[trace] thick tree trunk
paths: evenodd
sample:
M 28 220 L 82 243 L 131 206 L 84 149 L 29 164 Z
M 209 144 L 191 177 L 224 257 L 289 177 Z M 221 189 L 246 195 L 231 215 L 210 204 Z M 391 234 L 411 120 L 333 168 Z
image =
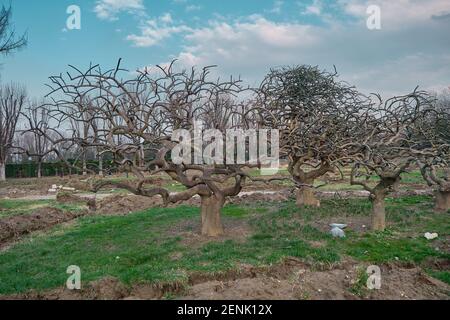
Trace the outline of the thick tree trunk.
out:
M 0 162 L 0 181 L 5 181 L 6 179 L 6 164 L 4 162 Z
M 446 211 L 450 210 L 450 191 L 438 191 L 436 192 L 435 209 L 437 211 L 442 211 L 446 212 Z
M 296 202 L 297 206 L 309 206 L 320 207 L 320 200 L 316 197 L 314 192 L 314 188 L 312 188 L 307 186 L 303 186 L 297 190 L 296 197 Z M 313 183 L 312 181 L 311 183 L 307 183 L 312 185 Z
M 386 226 L 385 209 L 385 198 L 382 196 L 375 196 L 372 200 L 372 230 L 379 231 L 384 231 Z
M 224 197 L 216 196 L 201 196 L 201 213 L 202 231 L 202 235 L 206 235 L 208 236 L 215 237 L 219 236 L 223 234 L 223 227 L 221 221 L 221 210 L 223 207 L 225 201 Z

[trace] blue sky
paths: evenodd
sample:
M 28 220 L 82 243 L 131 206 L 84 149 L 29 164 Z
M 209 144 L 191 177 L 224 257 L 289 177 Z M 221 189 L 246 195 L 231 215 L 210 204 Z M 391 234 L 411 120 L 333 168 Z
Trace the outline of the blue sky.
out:
M 424 89 L 438 90 L 450 86 L 450 0 L 372 0 L 339 0 L 335 1 L 317 0 L 294 1 L 280 0 L 229 0 L 225 1 L 205 0 L 35 0 L 0 0 L 0 4 L 12 4 L 14 25 L 18 32 L 28 31 L 29 46 L 13 55 L 1 57 L 0 82 L 14 81 L 24 83 L 33 97 L 47 93 L 48 77 L 68 70 L 67 64 L 85 68 L 91 62 L 100 64 L 106 68 L 113 67 L 119 58 L 123 58 L 124 66 L 131 70 L 168 62 L 176 58 L 180 67 L 195 65 L 201 66 L 213 64 L 218 65 L 217 75 L 239 75 L 250 84 L 257 84 L 270 67 L 297 64 L 313 64 L 329 70 L 335 65 L 344 80 L 356 85 L 364 92 L 380 92 L 385 95 L 404 93 L 419 85 Z M 65 11 L 69 5 L 78 5 L 81 10 L 81 30 L 69 30 L 65 28 L 68 15 Z M 366 9 L 372 3 L 381 8 L 381 30 L 369 30 L 366 25 L 367 15 Z

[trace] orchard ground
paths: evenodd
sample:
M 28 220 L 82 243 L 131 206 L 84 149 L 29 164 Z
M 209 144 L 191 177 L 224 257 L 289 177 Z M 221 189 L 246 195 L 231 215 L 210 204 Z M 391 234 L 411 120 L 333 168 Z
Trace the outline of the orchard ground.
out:
M 433 211 L 433 191 L 424 184 L 419 171 L 414 170 L 404 175 L 399 191 L 387 200 L 387 230 L 381 233 L 370 231 L 371 204 L 363 191 L 334 175 L 328 175 L 316 184 L 329 183 L 317 190 L 322 203 L 320 208 L 298 208 L 290 191 L 292 184 L 287 181 L 269 184 L 247 183 L 241 196 L 229 199 L 223 211 L 224 236 L 211 238 L 200 235 L 200 216 L 197 199 L 163 208 L 157 197 L 150 199 L 129 195 L 122 190 L 108 189 L 97 195 L 96 211 L 91 210 L 88 203 L 92 197 L 81 176 L 32 179 L 12 179 L 0 184 L 0 298 L 75 299 L 370 299 L 450 299 L 450 213 Z M 66 270 L 71 264 L 81 267 L 82 291 L 65 290 Z M 366 270 L 370 264 L 381 267 L 381 290 L 369 290 L 366 286 L 367 277 Z M 74 195 L 60 195 L 57 200 L 48 190 L 52 184 L 76 187 L 77 191 Z M 334 239 L 329 233 L 329 223 L 348 223 L 345 239 Z M 184 188 L 161 175 L 153 182 L 174 192 Z M 424 232 L 439 233 L 435 240 L 425 240 Z M 132 180 L 123 176 L 114 176 L 118 180 Z

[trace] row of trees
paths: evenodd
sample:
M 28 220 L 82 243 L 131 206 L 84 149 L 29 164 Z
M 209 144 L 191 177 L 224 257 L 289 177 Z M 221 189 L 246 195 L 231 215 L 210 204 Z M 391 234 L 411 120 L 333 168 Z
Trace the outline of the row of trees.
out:
M 26 96 L 25 89 L 18 85 L 13 84 L 0 87 L 0 181 L 6 180 L 5 169 L 6 161 L 12 147 L 18 121 L 22 108 L 25 102 Z M 12 24 L 12 11 L 11 7 L 2 6 L 0 10 L 0 56 L 5 56 L 27 45 L 27 41 L 26 34 L 17 36 Z
M 409 94 L 388 99 L 384 101 L 378 96 L 365 96 L 347 83 L 340 81 L 336 72 L 330 73 L 311 66 L 302 66 L 273 69 L 257 88 L 244 87 L 240 80 L 232 77 L 228 80 L 212 79 L 209 68 L 176 71 L 173 63 L 168 66 L 131 73 L 121 68 L 119 64 L 111 70 L 103 70 L 97 65 L 81 70 L 72 66 L 67 74 L 50 77 L 52 89 L 45 102 L 30 102 L 23 87 L 13 84 L 2 86 L 0 90 L 0 179 L 4 179 L 4 169 L 7 156 L 13 152 L 25 154 L 38 162 L 38 168 L 46 157 L 56 157 L 77 170 L 80 166 L 67 160 L 67 154 L 76 155 L 84 174 L 98 172 L 103 175 L 102 160 L 105 156 L 113 160 L 118 170 L 134 173 L 138 182 L 121 182 L 105 179 L 91 179 L 92 190 L 97 191 L 106 186 L 124 188 L 137 195 L 148 196 L 160 195 L 166 204 L 186 200 L 197 194 L 201 197 L 202 234 L 216 236 L 224 233 L 219 215 L 226 197 L 237 195 L 247 180 L 268 182 L 286 177 L 254 178 L 246 169 L 253 167 L 261 167 L 261 163 L 236 164 L 232 161 L 200 163 L 192 160 L 199 156 L 194 146 L 183 152 L 183 162 L 174 161 L 170 152 L 179 145 L 172 138 L 173 130 L 184 129 L 191 133 L 189 139 L 195 136 L 196 124 L 201 122 L 203 129 L 216 129 L 223 133 L 228 129 L 279 129 L 280 155 L 289 161 L 289 174 L 297 189 L 297 205 L 320 206 L 320 201 L 314 196 L 314 182 L 328 173 L 350 169 L 350 182 L 369 191 L 373 207 L 372 229 L 381 230 L 385 228 L 384 198 L 400 183 L 401 175 L 414 165 L 419 167 L 427 183 L 437 187 L 436 208 L 446 210 L 450 209 L 450 190 L 448 172 L 449 150 L 449 117 L 448 96 L 438 101 L 426 92 L 415 90 Z M 11 26 L 11 9 L 3 7 L 0 13 L 0 54 L 7 54 L 26 45 L 26 36 L 17 37 Z M 170 193 L 162 187 L 154 188 L 154 175 L 163 172 L 186 187 L 184 192 Z M 94 152 L 99 164 L 98 170 L 91 170 L 86 163 L 89 152 Z M 248 147 L 254 147 L 255 141 L 241 140 L 237 140 Z M 217 155 L 224 154 L 220 143 L 213 153 Z M 204 140 L 203 144 L 220 139 L 217 135 Z
M 379 96 L 366 97 L 344 82 L 339 81 L 336 72 L 330 73 L 308 66 L 273 70 L 265 79 L 259 91 L 263 124 L 281 129 L 281 146 L 289 160 L 289 170 L 298 188 L 297 201 L 298 205 L 308 205 L 319 206 L 321 202 L 314 196 L 313 187 L 314 180 L 328 173 L 351 167 L 350 180 L 352 185 L 359 185 L 369 192 L 373 207 L 372 229 L 385 230 L 385 199 L 389 192 L 395 189 L 404 173 L 414 165 L 419 165 L 427 182 L 438 187 L 436 208 L 442 210 L 450 210 L 449 175 L 439 175 L 439 168 L 448 168 L 449 155 L 450 101 L 445 93 L 438 100 L 426 92 L 416 90 L 410 94 L 390 98 L 385 101 Z
M 248 180 L 269 182 L 287 177 L 254 178 L 246 169 L 260 166 L 260 163 L 236 164 L 230 161 L 203 163 L 193 161 L 198 154 L 193 146 L 183 154 L 184 161 L 180 163 L 171 158 L 171 151 L 179 144 L 171 138 L 174 130 L 185 129 L 192 133 L 187 139 L 194 139 L 195 124 L 201 122 L 204 129 L 217 129 L 224 133 L 228 129 L 280 129 L 280 155 L 289 160 L 290 179 L 296 184 L 298 205 L 321 205 L 314 193 L 314 181 L 331 172 L 341 171 L 343 175 L 349 170 L 351 184 L 360 185 L 369 192 L 373 207 L 372 229 L 381 230 L 385 228 L 384 198 L 399 184 L 402 174 L 415 165 L 420 167 L 427 182 L 438 187 L 437 208 L 449 210 L 448 179 L 439 168 L 448 168 L 449 152 L 449 123 L 448 100 L 438 100 L 426 92 L 416 90 L 409 94 L 384 101 L 378 96 L 365 96 L 347 83 L 340 81 L 336 72 L 330 73 L 311 66 L 302 66 L 272 70 L 257 89 L 244 87 L 239 79 L 219 80 L 211 78 L 210 68 L 176 71 L 174 65 L 139 72 L 133 75 L 121 68 L 119 62 L 116 68 L 104 71 L 98 66 L 91 66 L 85 71 L 72 67 L 70 72 L 50 78 L 52 91 L 49 95 L 50 101 L 40 106 L 55 124 L 44 130 L 29 120 L 28 132 L 47 139 L 51 147 L 45 152 L 57 154 L 63 161 L 62 151 L 76 148 L 80 150 L 95 149 L 99 157 L 107 156 L 113 160 L 119 170 L 134 173 L 138 182 L 121 182 L 105 179 L 91 178 L 92 191 L 97 191 L 106 186 L 123 188 L 137 195 L 148 196 L 160 195 L 166 203 L 173 203 L 199 195 L 201 199 L 202 233 L 213 237 L 224 233 L 219 214 L 227 196 L 237 195 Z M 186 187 L 186 191 L 174 193 L 160 187 L 154 188 L 154 175 L 163 172 Z M 218 137 L 210 137 L 203 141 L 204 146 Z M 252 141 L 243 140 L 248 148 Z

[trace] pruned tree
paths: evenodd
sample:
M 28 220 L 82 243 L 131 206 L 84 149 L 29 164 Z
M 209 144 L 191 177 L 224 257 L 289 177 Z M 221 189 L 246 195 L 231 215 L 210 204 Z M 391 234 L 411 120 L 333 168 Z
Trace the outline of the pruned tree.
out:
M 87 160 L 89 148 L 89 137 L 92 120 L 91 114 L 86 107 L 83 103 L 73 105 L 77 107 L 74 111 L 75 111 L 71 116 L 69 123 L 70 123 L 70 129 L 71 135 L 74 140 L 79 142 L 77 145 L 78 155 L 76 160 L 81 159 L 82 176 L 86 176 L 88 174 L 87 167 Z
M 136 182 L 121 182 L 105 179 L 92 179 L 92 190 L 96 192 L 105 186 L 111 186 L 126 189 L 134 194 L 148 197 L 160 195 L 165 204 L 186 200 L 196 195 L 201 198 L 201 211 L 202 235 L 217 236 L 223 233 L 223 227 L 221 221 L 221 210 L 227 197 L 237 195 L 241 190 L 248 174 L 242 169 L 259 164 L 238 164 L 232 159 L 223 159 L 223 134 L 226 129 L 241 128 L 245 126 L 242 112 L 244 103 L 238 98 L 243 89 L 239 80 L 231 78 L 227 81 L 210 79 L 210 67 L 206 67 L 199 71 L 193 68 L 189 70 L 175 71 L 173 64 L 165 68 L 159 67 L 157 72 L 141 71 L 127 80 L 120 76 L 131 74 L 120 68 L 120 61 L 115 69 L 104 71 L 98 66 L 92 66 L 83 72 L 73 67 L 71 72 L 64 75 L 51 77 L 52 85 L 53 113 L 52 117 L 59 120 L 61 128 L 67 122 L 73 121 L 82 125 L 91 120 L 80 116 L 79 107 L 84 105 L 83 101 L 90 99 L 89 107 L 96 118 L 101 120 L 105 125 L 94 135 L 66 137 L 61 136 L 51 141 L 53 145 L 70 142 L 81 146 L 101 148 L 103 154 L 111 154 L 119 170 L 133 173 L 137 178 Z M 164 173 L 185 187 L 186 191 L 171 193 L 162 187 L 153 187 L 154 175 Z M 209 127 L 213 125 L 216 130 L 213 136 L 205 137 L 197 145 L 198 134 L 202 135 L 203 131 L 200 126 Z
M 385 199 L 389 193 L 397 188 L 403 175 L 417 159 L 417 152 L 426 152 L 423 140 L 419 139 L 415 133 L 415 126 L 424 119 L 431 110 L 432 100 L 428 93 L 416 90 L 408 95 L 395 97 L 383 101 L 380 96 L 376 96 L 377 101 L 368 106 L 370 116 L 365 122 L 361 123 L 361 128 L 366 134 L 365 139 L 358 143 L 360 147 L 359 155 L 354 162 L 351 174 L 351 184 L 361 186 L 370 193 L 370 199 L 372 203 L 372 230 L 383 231 L 386 226 Z M 374 177 L 379 180 L 374 182 Z
M 23 107 L 26 101 L 26 93 L 25 88 L 17 84 L 12 83 L 0 87 L 0 181 L 4 181 L 6 178 L 5 170 L 6 166 L 6 160 L 12 148 L 17 124 Z
M 414 134 L 417 140 L 422 142 L 422 147 L 416 151 L 416 159 L 424 179 L 429 186 L 436 188 L 435 197 L 435 211 L 450 211 L 450 115 L 450 91 L 447 90 L 440 93 L 434 103 L 433 107 L 424 119 L 418 121 L 414 127 Z
M 42 165 L 44 160 L 52 151 L 52 147 L 48 137 L 50 133 L 50 119 L 48 107 L 43 101 L 40 105 L 37 101 L 33 101 L 27 109 L 21 114 L 25 120 L 25 128 L 22 132 L 25 144 L 21 147 L 18 146 L 17 149 L 21 150 L 27 154 L 27 156 L 35 158 L 37 163 L 37 177 L 42 178 Z M 36 128 L 39 130 L 29 131 L 27 130 L 31 128 Z
M 367 102 L 367 98 L 362 95 L 351 86 L 339 80 L 336 72 L 331 73 L 312 66 L 303 65 L 294 67 L 286 67 L 272 70 L 266 77 L 259 88 L 258 103 L 260 110 L 261 122 L 263 127 L 280 129 L 280 155 L 288 158 L 289 162 L 288 170 L 292 176 L 297 189 L 297 205 L 303 205 L 320 206 L 320 201 L 314 196 L 314 184 L 315 180 L 351 161 L 354 155 L 355 148 L 353 143 L 364 135 L 359 129 L 360 123 L 365 121 L 366 116 L 361 111 L 361 107 Z
M 0 54 L 6 55 L 25 46 L 27 43 L 27 38 L 26 34 L 19 36 L 17 36 L 12 24 L 11 20 L 12 16 L 12 8 L 3 6 L 0 10 Z
M 435 199 L 435 210 L 446 212 L 450 209 L 450 176 L 448 172 L 450 154 L 449 150 L 450 146 L 448 144 L 446 147 L 442 146 L 426 155 L 422 154 L 419 158 L 418 162 L 422 175 L 429 186 L 436 186 Z

